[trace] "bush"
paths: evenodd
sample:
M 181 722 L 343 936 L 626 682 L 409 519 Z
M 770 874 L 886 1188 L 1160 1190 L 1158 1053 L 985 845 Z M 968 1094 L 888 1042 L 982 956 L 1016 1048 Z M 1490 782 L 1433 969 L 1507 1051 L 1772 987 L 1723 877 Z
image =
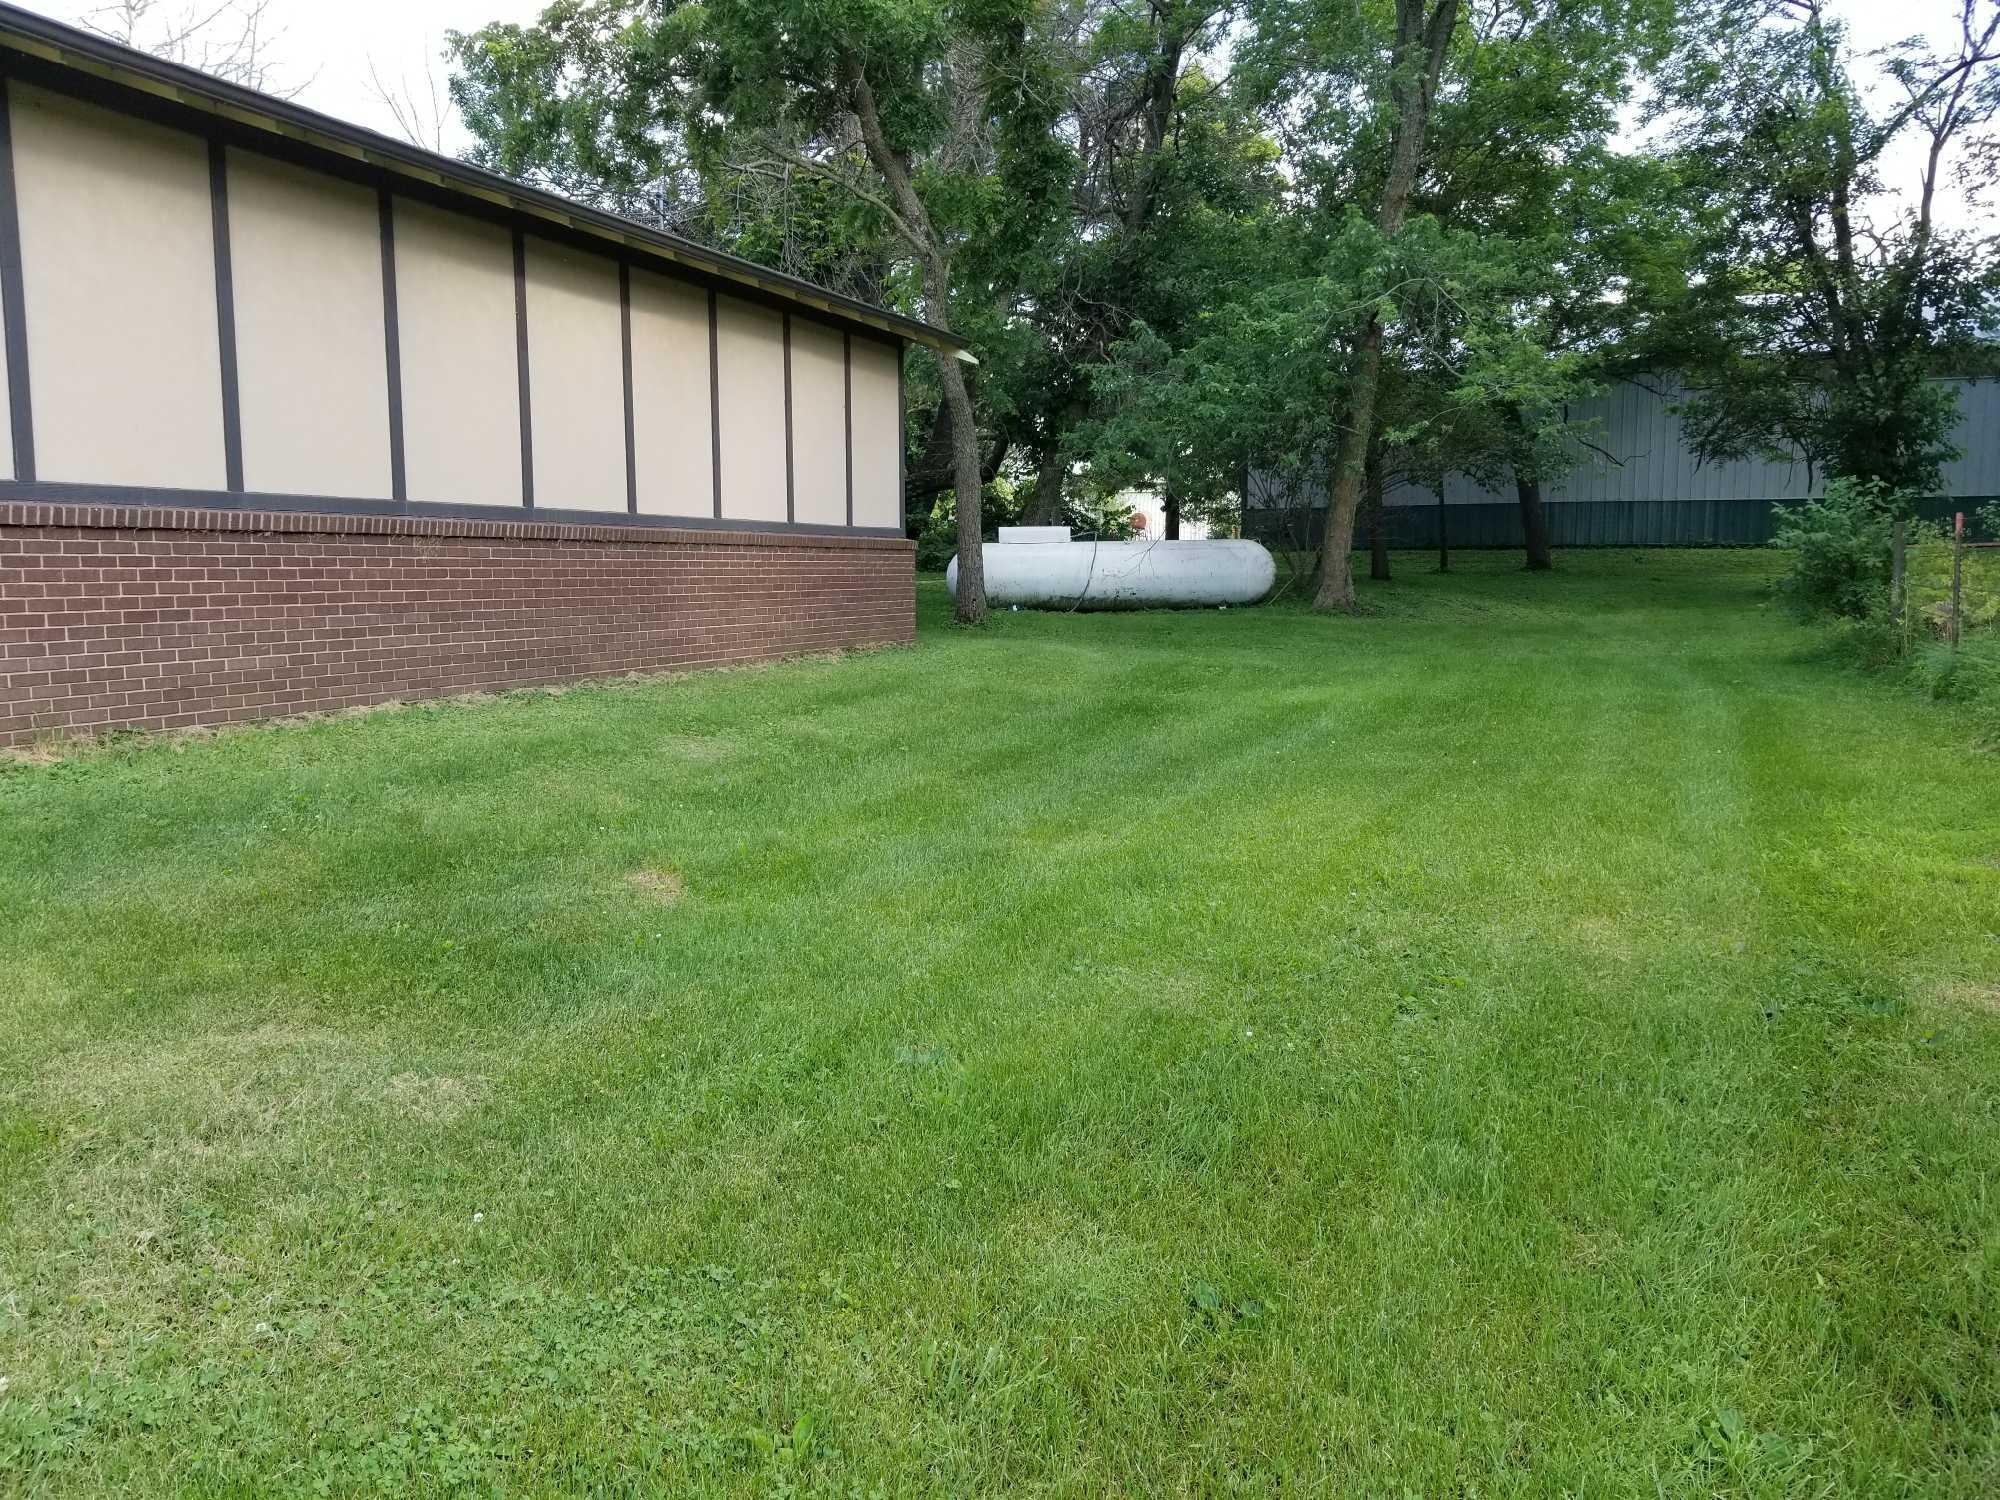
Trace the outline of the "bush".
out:
M 910 518 L 917 523 L 914 535 L 917 545 L 916 568 L 924 572 L 943 572 L 957 552 L 957 511 L 954 491 L 946 490 L 936 496 L 928 513 Z M 991 537 L 996 527 L 1015 524 L 1022 510 L 1022 501 L 1011 482 L 1003 477 L 988 484 L 981 493 L 981 516 L 985 536 Z
M 1900 498 L 1877 482 L 1842 479 L 1833 480 L 1824 499 L 1778 510 L 1773 544 L 1791 554 L 1778 586 L 1802 616 L 1863 620 L 1885 612 L 1889 578 L 1893 508 Z

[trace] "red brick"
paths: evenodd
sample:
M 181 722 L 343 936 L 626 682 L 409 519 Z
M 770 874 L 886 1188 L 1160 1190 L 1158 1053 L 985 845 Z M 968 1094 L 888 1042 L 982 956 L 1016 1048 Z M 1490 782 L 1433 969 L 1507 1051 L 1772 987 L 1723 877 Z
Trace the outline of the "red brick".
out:
M 0 745 L 53 731 L 124 726 L 168 728 L 331 707 L 758 659 L 913 639 L 913 547 L 899 539 L 531 522 L 123 509 L 0 502 L 0 620 Z M 117 556 L 117 567 L 76 568 L 78 557 Z

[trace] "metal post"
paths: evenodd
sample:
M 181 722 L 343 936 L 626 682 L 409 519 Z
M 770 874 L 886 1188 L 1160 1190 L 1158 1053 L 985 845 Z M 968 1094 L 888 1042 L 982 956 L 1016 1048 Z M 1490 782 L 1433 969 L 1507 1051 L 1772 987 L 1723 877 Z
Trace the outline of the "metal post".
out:
M 1902 650 L 1906 652 L 1908 648 L 1907 636 L 1901 636 L 1901 627 L 1904 620 L 1906 581 L 1906 522 L 1900 514 L 1893 522 L 1892 541 L 1890 595 L 1891 621 L 1898 627 Z
M 1959 649 L 1961 633 L 1962 565 L 1964 546 L 1964 514 L 1960 512 L 1955 515 L 1953 542 L 1951 589 L 1951 604 L 1949 624 L 1949 640 L 1951 651 L 1955 654 Z

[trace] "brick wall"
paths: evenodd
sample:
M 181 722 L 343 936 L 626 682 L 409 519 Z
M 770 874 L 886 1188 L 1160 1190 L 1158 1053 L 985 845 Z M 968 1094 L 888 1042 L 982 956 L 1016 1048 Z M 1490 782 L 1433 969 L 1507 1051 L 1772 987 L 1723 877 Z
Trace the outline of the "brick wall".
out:
M 116 727 L 170 728 L 637 671 L 683 668 L 914 639 L 913 547 L 902 539 L 487 520 L 447 520 L 0 502 L 0 745 Z

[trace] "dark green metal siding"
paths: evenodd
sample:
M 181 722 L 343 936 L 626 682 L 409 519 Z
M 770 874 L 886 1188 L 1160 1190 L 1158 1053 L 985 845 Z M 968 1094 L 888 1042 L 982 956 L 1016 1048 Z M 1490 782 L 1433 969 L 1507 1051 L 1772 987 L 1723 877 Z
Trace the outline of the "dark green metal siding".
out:
M 1775 530 L 1775 508 L 1799 505 L 1803 501 L 1738 500 L 1691 501 L 1566 501 L 1546 505 L 1553 546 L 1561 547 L 1754 546 L 1769 543 Z M 1393 548 L 1434 549 L 1439 545 L 1440 511 L 1445 515 L 1450 547 L 1473 549 L 1513 549 L 1525 544 L 1516 504 L 1460 503 L 1447 506 L 1394 506 L 1387 511 L 1388 539 Z M 1245 512 L 1244 535 L 1270 543 L 1316 548 L 1323 531 L 1325 511 L 1253 509 Z M 1946 523 L 1955 511 L 1965 511 L 1970 528 L 1983 499 L 1948 498 L 1924 501 L 1920 512 L 1924 519 Z M 1372 545 L 1366 524 L 1357 527 L 1356 549 Z

